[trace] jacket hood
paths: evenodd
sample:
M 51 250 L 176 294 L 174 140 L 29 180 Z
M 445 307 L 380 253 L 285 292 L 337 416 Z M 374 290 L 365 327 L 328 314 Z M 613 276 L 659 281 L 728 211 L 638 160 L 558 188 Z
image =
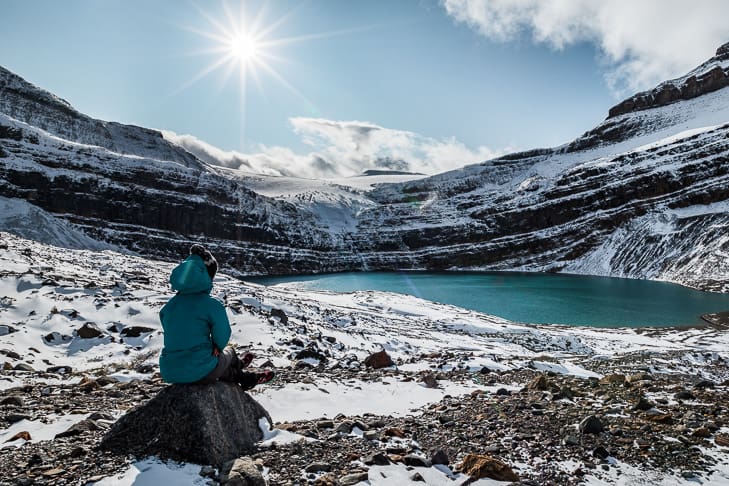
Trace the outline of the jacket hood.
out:
M 191 255 L 176 267 L 172 272 L 169 280 L 173 290 L 183 294 L 188 294 L 204 292 L 209 292 L 212 288 L 212 281 L 208 273 L 202 258 L 197 255 Z

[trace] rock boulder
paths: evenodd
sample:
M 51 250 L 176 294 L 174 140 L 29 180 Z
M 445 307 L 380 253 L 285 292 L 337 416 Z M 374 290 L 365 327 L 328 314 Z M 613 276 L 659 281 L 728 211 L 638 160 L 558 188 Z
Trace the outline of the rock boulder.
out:
M 222 464 L 252 451 L 255 443 L 264 437 L 259 425 L 259 420 L 264 417 L 272 426 L 272 421 L 267 411 L 237 385 L 223 382 L 207 385 L 172 385 L 164 389 L 148 402 L 129 411 L 117 421 L 102 439 L 100 448 L 118 453 L 139 456 L 154 455 L 179 461 L 213 465 Z

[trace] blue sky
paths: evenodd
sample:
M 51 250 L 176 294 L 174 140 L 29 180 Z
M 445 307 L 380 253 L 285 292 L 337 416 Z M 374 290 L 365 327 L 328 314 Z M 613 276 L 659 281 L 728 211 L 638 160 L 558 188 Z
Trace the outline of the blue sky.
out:
M 199 52 L 226 45 L 203 34 L 215 34 L 214 21 L 229 26 L 223 1 L 145 0 L 0 0 L 1 65 L 71 102 L 77 109 L 94 117 L 168 130 L 170 137 L 191 135 L 181 140 L 229 166 L 253 160 L 243 169 L 287 173 L 282 167 L 297 167 L 292 173 L 305 176 L 347 175 L 377 165 L 381 160 L 404 159 L 407 164 L 392 167 L 433 172 L 481 160 L 504 151 L 562 144 L 599 123 L 620 97 L 686 70 L 712 55 L 727 29 L 696 19 L 713 35 L 683 49 L 691 53 L 666 55 L 665 65 L 652 66 L 662 53 L 640 51 L 662 34 L 640 30 L 616 47 L 607 44 L 609 25 L 595 25 L 589 8 L 550 12 L 545 26 L 544 15 L 485 0 L 338 1 L 334 0 L 226 2 L 235 17 L 243 9 L 250 19 L 235 24 L 241 32 L 251 31 L 252 18 L 260 14 L 260 27 L 275 26 L 259 42 L 299 38 L 263 49 L 259 56 L 270 68 L 251 67 L 243 93 L 235 64 L 229 65 L 233 73 L 225 82 L 226 64 L 197 79 L 197 75 L 225 54 Z M 327 169 L 313 169 L 314 154 L 328 160 Z M 685 18 L 678 7 L 665 28 Z M 645 61 L 639 77 L 629 67 L 637 61 Z M 623 2 L 616 1 L 613 13 L 619 23 Z

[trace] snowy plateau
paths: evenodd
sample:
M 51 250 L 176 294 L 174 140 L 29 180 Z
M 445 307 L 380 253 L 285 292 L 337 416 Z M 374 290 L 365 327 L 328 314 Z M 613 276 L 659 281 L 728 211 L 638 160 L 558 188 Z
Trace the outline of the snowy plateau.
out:
M 155 130 L 92 119 L 58 98 L 0 67 L 0 484 L 219 484 L 222 475 L 215 467 L 109 454 L 96 447 L 107 429 L 122 413 L 151 399 L 163 386 L 156 366 L 163 339 L 157 313 L 171 294 L 166 277 L 192 241 L 205 243 L 224 266 L 212 292 L 226 304 L 235 344 L 256 354 L 253 367 L 275 367 L 277 380 L 250 393 L 269 411 L 275 423 L 251 457 L 268 484 L 493 485 L 514 482 L 467 475 L 461 462 L 470 453 L 496 458 L 525 484 L 729 484 L 729 333 L 722 325 L 682 329 L 601 329 L 525 324 L 398 294 L 379 292 L 313 292 L 285 286 L 264 287 L 244 281 L 247 275 L 395 269 L 547 271 L 664 280 L 708 291 L 729 292 L 729 43 L 693 72 L 619 103 L 602 124 L 563 146 L 512 154 L 434 176 L 380 175 L 329 181 L 267 177 L 205 164 Z M 364 366 L 366 357 L 384 349 L 396 364 L 379 370 Z

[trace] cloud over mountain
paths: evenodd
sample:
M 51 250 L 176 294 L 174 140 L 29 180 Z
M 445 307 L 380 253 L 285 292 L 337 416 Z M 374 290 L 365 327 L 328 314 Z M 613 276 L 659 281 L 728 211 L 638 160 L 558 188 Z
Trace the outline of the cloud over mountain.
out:
M 163 131 L 165 138 L 181 146 L 207 163 L 263 174 L 317 178 L 356 176 L 369 169 L 384 169 L 432 174 L 483 161 L 503 153 L 481 146 L 473 150 L 452 137 L 439 140 L 407 131 L 385 128 L 369 122 L 351 121 L 338 121 L 316 118 L 295 117 L 289 120 L 294 131 L 311 150 L 307 153 L 297 153 L 286 147 L 260 145 L 258 152 L 247 154 L 235 151 L 224 151 L 191 135 L 181 135 L 168 131 Z
M 680 0 L 516 0 L 442 0 L 447 13 L 457 21 L 465 23 L 487 38 L 499 41 L 509 41 L 526 34 L 536 43 L 544 43 L 555 49 L 561 49 L 582 42 L 593 42 L 601 53 L 607 68 L 606 79 L 611 89 L 620 95 L 649 88 L 666 79 L 673 78 L 691 69 L 710 56 L 718 46 L 729 40 L 729 2 L 721 0 L 698 0 L 691 2 Z

